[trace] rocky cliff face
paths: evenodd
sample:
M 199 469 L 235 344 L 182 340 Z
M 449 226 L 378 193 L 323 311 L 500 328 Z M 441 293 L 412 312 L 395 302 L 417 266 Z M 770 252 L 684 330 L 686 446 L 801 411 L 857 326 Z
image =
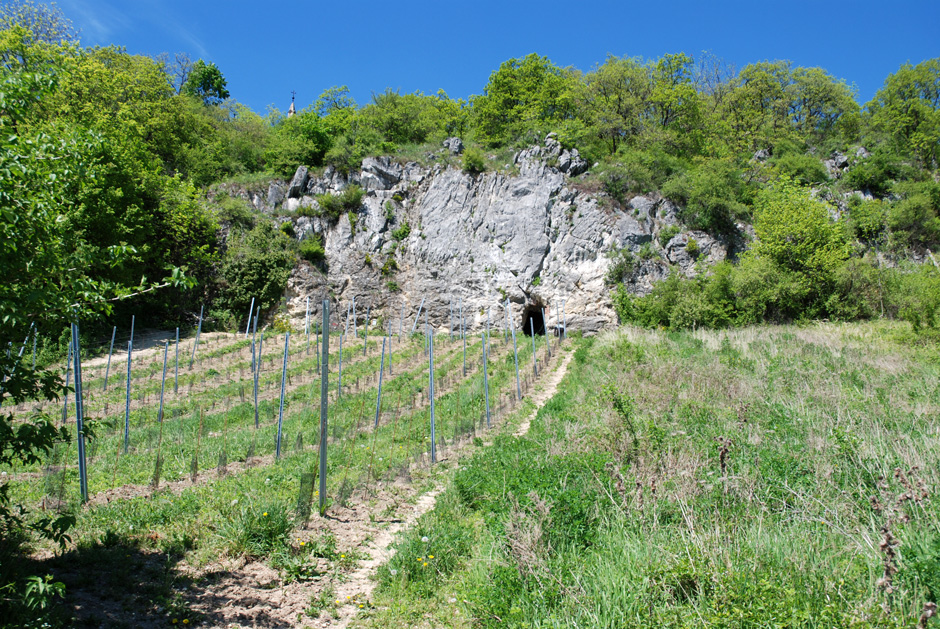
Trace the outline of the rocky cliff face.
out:
M 658 197 L 637 196 L 624 209 L 602 194 L 590 191 L 581 172 L 587 167 L 576 152 L 567 152 L 550 135 L 543 144 L 520 152 L 505 171 L 472 175 L 453 167 L 397 163 L 387 158 L 365 158 L 360 171 L 345 176 L 329 167 L 321 176 L 312 176 L 302 166 L 290 183 L 274 182 L 265 190 L 237 192 L 260 210 L 286 215 L 317 203 L 314 195 L 339 192 L 355 183 L 367 191 L 353 224 L 345 215 L 335 222 L 319 218 L 281 216 L 277 221 L 292 221 L 298 239 L 319 233 L 325 245 L 329 269 L 325 272 L 302 262 L 289 280 L 288 297 L 291 316 L 303 320 L 308 295 L 312 313 L 318 313 L 321 298 L 330 296 L 337 319 L 344 318 L 348 303 L 355 297 L 360 321 L 370 306 L 373 320 L 380 316 L 397 328 L 403 311 L 407 333 L 423 299 L 431 325 L 447 330 L 451 309 L 462 303 L 466 322 L 475 330 L 486 324 L 487 310 L 495 328 L 506 327 L 506 301 L 517 330 L 534 315 L 537 327 L 544 307 L 547 329 L 557 325 L 563 303 L 569 329 L 593 332 L 616 322 L 606 278 L 612 263 L 611 253 L 625 248 L 635 256 L 634 270 L 625 277 L 630 291 L 643 294 L 674 268 L 689 276 L 729 255 L 728 246 L 703 233 L 679 229 L 676 206 Z M 694 238 L 698 252 L 687 244 Z

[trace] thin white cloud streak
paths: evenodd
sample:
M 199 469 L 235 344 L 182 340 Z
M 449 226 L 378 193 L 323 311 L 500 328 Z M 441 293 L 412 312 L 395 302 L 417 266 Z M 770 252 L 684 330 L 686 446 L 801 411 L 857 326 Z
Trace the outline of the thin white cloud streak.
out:
M 131 22 L 123 12 L 106 2 L 85 2 L 74 0 L 60 0 L 63 11 L 66 17 L 72 20 L 74 25 L 80 30 L 83 43 L 97 45 L 105 45 L 110 43 L 115 33 L 129 27 Z
M 141 28 L 153 27 L 163 31 L 173 39 L 177 40 L 182 48 L 198 57 L 209 58 L 209 52 L 202 40 L 183 24 L 173 10 L 160 0 L 138 0 L 128 4 L 119 9 L 113 4 L 104 0 L 58 0 L 65 14 L 81 32 L 80 39 L 84 45 L 107 45 L 117 43 L 130 47 L 131 42 L 121 41 L 134 27 Z M 177 52 L 167 50 L 163 52 Z

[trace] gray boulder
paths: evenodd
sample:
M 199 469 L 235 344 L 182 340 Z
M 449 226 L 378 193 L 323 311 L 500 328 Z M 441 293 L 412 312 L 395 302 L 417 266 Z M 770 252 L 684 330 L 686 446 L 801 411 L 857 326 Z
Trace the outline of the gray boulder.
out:
M 830 176 L 837 179 L 841 177 L 845 170 L 849 165 L 849 161 L 848 157 L 840 152 L 834 152 L 831 157 L 823 162 Z
M 570 151 L 566 150 L 562 151 L 559 157 L 559 170 L 571 176 L 576 176 L 586 171 L 588 167 L 587 161 L 581 158 L 577 149 L 571 149 Z
M 274 209 L 278 207 L 285 200 L 285 185 L 281 182 L 275 181 L 269 186 L 266 200 L 267 208 Z
M 297 199 L 304 195 L 309 177 L 307 166 L 299 166 L 296 171 L 288 187 L 287 198 L 292 199 Z
M 370 157 L 364 159 L 362 163 L 362 171 L 360 177 L 360 185 L 367 190 L 389 190 L 401 180 L 403 170 L 400 164 L 391 161 L 389 157 L 382 157 L 374 158 Z
M 443 146 L 450 151 L 453 155 L 458 155 L 462 153 L 464 149 L 464 146 L 461 139 L 457 137 L 449 137 L 443 141 Z

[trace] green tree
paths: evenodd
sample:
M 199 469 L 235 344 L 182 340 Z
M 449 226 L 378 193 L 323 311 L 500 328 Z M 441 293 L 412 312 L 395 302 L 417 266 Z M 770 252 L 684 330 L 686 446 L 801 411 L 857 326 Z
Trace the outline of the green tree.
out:
M 470 114 L 468 103 L 463 99 L 454 100 L 449 97 L 444 90 L 439 90 L 436 96 L 436 100 L 434 104 L 440 113 L 442 126 L 447 136 L 452 136 L 463 137 L 468 127 L 470 119 Z
M 333 144 L 326 123 L 312 108 L 307 108 L 290 118 L 278 113 L 268 117 L 271 128 L 268 146 L 265 152 L 265 160 L 268 170 L 278 175 L 286 177 L 291 176 L 299 165 L 304 165 L 314 167 L 322 165 L 326 154 Z
M 643 128 L 643 122 L 647 114 L 652 85 L 647 68 L 637 59 L 609 56 L 603 65 L 597 67 L 585 76 L 582 86 L 577 92 L 577 103 L 580 116 L 584 118 L 590 131 L 606 145 L 608 155 L 615 153 L 622 143 L 635 142 Z
M 876 136 L 889 143 L 899 153 L 916 157 L 926 168 L 936 168 L 940 153 L 940 57 L 924 61 L 914 66 L 908 63 L 887 78 L 884 85 L 867 105 L 872 130 Z
M 655 140 L 666 145 L 672 153 L 682 155 L 694 155 L 700 151 L 703 139 L 703 105 L 701 97 L 692 82 L 692 59 L 684 53 L 664 55 L 652 69 L 652 89 L 649 100 L 654 123 L 650 128 L 654 135 Z
M 574 72 L 557 67 L 547 58 L 533 53 L 521 59 L 511 59 L 503 63 L 497 71 L 491 74 L 482 96 L 475 96 L 472 100 L 475 128 L 480 141 L 493 146 L 513 141 L 533 131 L 540 135 L 564 121 L 574 117 L 574 92 L 577 85 L 577 76 Z
M 808 190 L 784 179 L 758 192 L 754 205 L 754 227 L 757 240 L 743 257 L 740 277 L 741 295 L 753 300 L 762 293 L 773 292 L 774 298 L 764 303 L 775 303 L 774 308 L 784 317 L 819 316 L 825 313 L 825 300 L 832 293 L 837 271 L 848 258 L 850 251 L 844 227 L 831 219 L 826 204 L 812 197 Z
M 835 79 L 821 68 L 807 68 L 799 67 L 794 69 L 791 76 L 793 82 L 790 88 L 790 120 L 803 139 L 813 144 L 820 144 L 828 138 L 833 138 L 842 143 L 852 142 L 858 139 L 860 128 L 860 109 L 852 91 L 844 82 Z
M 446 121 L 443 113 L 439 106 L 439 97 L 423 95 L 419 92 L 404 95 L 389 89 L 382 93 L 373 95 L 373 102 L 358 113 L 362 123 L 370 126 L 383 137 L 385 141 L 395 144 L 421 144 L 433 139 L 442 139 L 446 133 Z
M 349 131 L 357 112 L 357 105 L 354 99 L 350 96 L 348 87 L 344 85 L 331 87 L 323 92 L 313 104 L 312 109 L 323 121 L 330 136 L 335 138 Z
M 77 43 L 77 33 L 72 24 L 55 4 L 37 4 L 29 0 L 7 0 L 0 8 L 0 31 L 8 32 L 18 28 L 22 40 L 20 46 L 11 46 L 9 40 L 4 44 L 0 57 L 0 61 L 5 65 L 14 64 L 20 68 L 36 69 L 26 55 L 32 55 L 42 48 L 57 50 L 64 44 L 73 45 Z
M 817 146 L 827 142 L 838 145 L 857 139 L 860 123 L 859 108 L 849 87 L 818 68 L 793 68 L 788 60 L 748 64 L 732 81 L 729 89 L 723 93 L 721 105 L 715 110 L 710 127 L 714 142 L 726 145 L 732 153 L 749 152 L 759 149 L 773 149 L 780 142 L 808 143 Z
M 270 222 L 260 222 L 249 231 L 233 230 L 227 243 L 229 250 L 221 266 L 220 277 L 221 292 L 217 301 L 219 307 L 239 314 L 249 307 L 253 297 L 264 312 L 276 305 L 283 294 L 291 271 L 298 258 L 292 241 Z
M 721 124 L 713 126 L 713 131 L 721 135 L 734 153 L 745 152 L 771 147 L 782 137 L 786 137 L 790 133 L 788 88 L 791 80 L 790 63 L 783 61 L 753 63 L 742 69 L 735 79 L 722 107 L 718 114 Z
M 703 160 L 699 159 L 694 167 L 671 178 L 662 185 L 663 195 L 680 205 L 680 216 L 685 223 L 694 229 L 700 229 L 719 234 L 731 234 L 734 230 L 734 222 L 746 216 L 747 208 L 742 199 L 747 199 L 748 192 L 740 173 L 732 160 Z
M 201 59 L 194 63 L 186 81 L 182 86 L 181 93 L 203 100 L 204 105 L 217 105 L 230 96 L 229 92 L 226 88 L 227 83 L 218 67 L 213 63 L 207 63 Z
M 72 320 L 85 324 L 109 313 L 116 300 L 184 281 L 178 269 L 162 284 L 126 283 L 103 277 L 95 272 L 103 264 L 119 269 L 136 250 L 118 241 L 99 247 L 88 245 L 85 234 L 75 228 L 72 218 L 83 211 L 82 187 L 95 176 L 95 166 L 106 142 L 101 136 L 73 123 L 43 120 L 47 101 L 56 89 L 75 47 L 61 46 L 60 56 L 50 55 L 42 66 L 33 65 L 36 47 L 53 50 L 21 25 L 13 24 L 0 29 L 0 45 L 14 44 L 27 55 L 6 55 L 0 69 L 0 174 L 0 271 L 5 279 L 0 285 L 0 346 L 22 343 L 35 328 L 55 335 Z M 58 441 L 69 439 L 67 429 L 57 427 L 50 417 L 40 414 L 15 418 L 8 410 L 11 404 L 36 399 L 55 400 L 64 388 L 57 374 L 35 369 L 18 360 L 15 353 L 0 356 L 0 404 L 0 466 L 37 463 Z M 0 581 L 0 614 L 6 622 L 16 622 L 22 610 L 16 608 L 14 593 L 24 588 L 9 559 L 15 556 L 30 532 L 64 545 L 74 518 L 69 515 L 49 517 L 32 513 L 25 505 L 13 505 L 9 481 L 0 484 L 0 562 L 4 568 Z

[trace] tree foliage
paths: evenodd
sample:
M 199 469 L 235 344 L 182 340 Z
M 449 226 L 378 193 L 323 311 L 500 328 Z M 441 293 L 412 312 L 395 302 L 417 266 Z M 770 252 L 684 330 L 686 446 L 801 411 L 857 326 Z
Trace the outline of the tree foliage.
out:
M 226 88 L 227 83 L 218 67 L 213 63 L 207 63 L 200 58 L 192 67 L 180 91 L 183 94 L 200 99 L 206 105 L 217 105 L 231 96 Z
M 549 59 L 533 53 L 521 59 L 511 59 L 505 62 L 491 75 L 482 95 L 474 98 L 472 102 L 475 129 L 479 140 L 485 144 L 498 145 L 514 141 L 534 130 L 539 137 L 574 115 L 574 88 L 577 84 L 575 72 L 556 67 Z
M 866 107 L 870 116 L 872 133 L 884 139 L 901 154 L 915 156 L 923 166 L 936 169 L 940 154 L 940 57 L 920 62 L 915 66 L 908 63 L 886 79 L 885 84 Z

